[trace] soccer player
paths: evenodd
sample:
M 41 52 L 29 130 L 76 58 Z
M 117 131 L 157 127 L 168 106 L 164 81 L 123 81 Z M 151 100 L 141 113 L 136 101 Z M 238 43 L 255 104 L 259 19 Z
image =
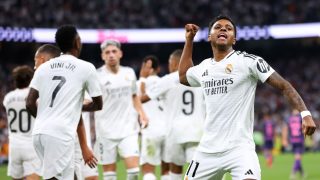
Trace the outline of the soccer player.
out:
M 139 129 L 136 115 L 134 109 L 139 113 L 139 120 L 142 128 L 147 127 L 148 120 L 143 109 L 140 101 L 137 95 L 136 78 L 134 70 L 129 67 L 120 66 L 120 60 L 123 54 L 121 50 L 121 46 L 119 42 L 115 40 L 106 40 L 101 45 L 101 57 L 106 64 L 98 69 L 98 77 L 102 86 L 104 106 L 102 110 L 95 112 L 96 128 L 96 133 L 97 137 L 95 147 L 95 152 L 98 158 L 99 162 L 103 167 L 104 174 L 103 172 L 104 179 L 112 180 L 116 178 L 116 169 L 117 151 L 124 160 L 127 170 L 127 179 L 133 180 L 138 178 L 139 170 L 139 156 L 138 133 Z
M 84 61 L 77 58 L 80 54 L 81 50 L 81 41 L 76 29 L 74 26 L 66 25 L 60 27 L 57 31 L 55 36 L 56 42 L 63 54 L 60 56 L 44 63 L 37 69 L 33 78 L 30 84 L 31 88 L 27 98 L 26 106 L 28 110 L 36 119 L 33 131 L 33 141 L 34 147 L 42 163 L 41 174 L 44 179 L 64 179 L 68 180 L 74 178 L 74 141 L 81 113 L 81 109 L 89 111 L 98 110 L 102 108 L 102 101 L 100 85 L 97 79 L 97 74 L 94 66 L 90 63 Z M 82 103 L 85 90 L 92 98 L 93 102 L 83 105 Z
M 141 97 L 142 101 L 145 102 L 151 99 L 164 98 L 164 106 L 167 122 L 168 133 L 166 141 L 167 147 L 167 161 L 170 162 L 170 179 L 177 180 L 182 178 L 183 165 L 186 163 L 191 161 L 193 154 L 200 140 L 202 134 L 205 111 L 203 100 L 203 94 L 201 89 L 184 86 L 179 83 L 178 67 L 182 51 L 179 49 L 172 52 L 169 58 L 169 74 L 163 77 L 155 84 L 146 90 L 146 94 Z M 146 65 L 143 71 L 148 72 L 148 66 Z
M 169 179 L 169 163 L 166 163 L 165 149 L 166 145 L 167 125 L 164 112 L 163 106 L 163 102 L 162 98 L 156 98 L 158 99 L 151 100 L 145 103 L 143 103 L 143 107 L 149 120 L 148 128 L 142 130 L 141 145 L 141 152 L 140 163 L 142 167 L 143 180 L 156 180 L 155 171 L 155 167 L 161 164 L 161 180 Z M 161 78 L 157 75 L 160 70 L 158 58 L 152 54 L 148 56 L 144 57 L 140 73 L 140 78 L 137 82 L 138 92 L 139 95 L 145 94 L 146 89 L 148 89 L 158 82 Z M 143 71 L 145 66 L 149 66 L 148 71 Z
M 284 147 L 288 147 L 289 146 L 288 139 L 292 147 L 292 151 L 294 154 L 294 159 L 295 159 L 290 177 L 290 179 L 296 179 L 297 174 L 300 173 L 301 176 L 304 177 L 304 173 L 301 161 L 303 152 L 304 152 L 304 136 L 302 132 L 302 119 L 297 109 L 293 109 L 292 112 L 286 121 L 286 123 L 283 127 L 282 132 L 282 139 Z
M 258 81 L 265 82 L 280 90 L 289 101 L 292 107 L 298 109 L 303 119 L 302 126 L 304 135 L 312 135 L 316 128 L 315 124 L 310 113 L 307 109 L 302 99 L 290 83 L 281 77 L 265 60 L 258 56 L 239 51 L 232 49 L 236 42 L 236 27 L 233 21 L 227 16 L 218 16 L 209 25 L 208 41 L 211 45 L 213 56 L 204 60 L 199 65 L 194 66 L 192 61 L 193 47 L 193 40 L 199 28 L 196 24 L 186 24 L 185 43 L 179 67 L 179 72 L 180 82 L 185 85 L 190 86 L 201 87 L 205 96 L 206 112 L 205 130 L 197 150 L 186 174 L 186 178 L 191 179 L 220 179 L 225 172 L 230 172 L 233 179 L 261 179 L 260 167 L 253 139 L 254 103 L 255 92 Z
M 269 113 L 265 113 L 263 116 L 263 125 L 264 143 L 264 155 L 267 161 L 267 165 L 268 167 L 272 167 L 273 159 L 272 151 L 274 146 L 275 130 L 275 124 Z
M 93 166 L 94 162 L 87 161 L 92 157 L 91 144 L 90 125 L 88 114 L 91 112 L 82 112 L 82 119 L 80 119 L 77 131 L 80 136 L 75 139 L 75 176 L 79 179 L 94 180 L 98 178 L 97 173 L 97 168 L 91 168 L 88 166 Z M 34 57 L 35 63 L 35 70 L 42 64 L 49 60 L 54 58 L 60 56 L 61 52 L 59 48 L 53 45 L 49 44 L 45 44 L 40 46 L 36 52 Z M 90 96 L 85 92 L 85 100 L 87 99 L 91 100 Z M 84 134 L 82 127 L 85 127 L 85 135 Z M 84 158 L 89 165 L 83 162 Z M 81 139 L 83 136 L 86 136 L 86 139 Z M 79 141 L 79 137 L 81 140 Z
M 14 68 L 12 74 L 14 82 L 16 89 L 12 91 L 5 95 L 3 102 L 3 104 L 6 110 L 9 128 L 9 155 L 8 176 L 10 176 L 14 179 L 22 179 L 26 178 L 30 180 L 36 180 L 41 178 L 36 174 L 37 167 L 38 169 L 40 165 L 40 161 L 33 147 L 32 142 L 32 134 L 31 134 L 34 124 L 34 119 L 27 111 L 25 107 L 26 105 L 25 99 L 27 96 L 30 89 L 28 87 L 31 80 L 33 76 L 33 70 L 28 66 L 19 66 Z

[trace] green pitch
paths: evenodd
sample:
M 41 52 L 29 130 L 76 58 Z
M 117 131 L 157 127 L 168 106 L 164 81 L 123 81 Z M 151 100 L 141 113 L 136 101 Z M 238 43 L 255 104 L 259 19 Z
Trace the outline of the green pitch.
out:
M 265 180 L 282 180 L 289 179 L 289 174 L 290 176 L 291 169 L 293 162 L 293 155 L 291 154 L 283 154 L 281 155 L 275 156 L 274 161 L 273 167 L 272 168 L 268 168 L 267 169 L 265 160 L 263 156 L 259 155 L 260 163 L 262 171 L 262 179 Z M 305 171 L 307 175 L 306 180 L 319 180 L 320 178 L 320 172 L 319 168 L 320 164 L 320 153 L 309 153 L 304 155 L 302 163 Z M 124 166 L 122 162 L 119 162 L 118 167 L 118 179 L 121 180 L 125 180 L 126 178 L 126 171 Z M 0 179 L 3 180 L 10 180 L 10 178 L 6 176 L 6 174 L 7 166 L 0 166 Z M 157 174 L 159 177 L 159 169 L 157 169 Z M 227 176 L 227 180 L 231 180 L 231 178 Z

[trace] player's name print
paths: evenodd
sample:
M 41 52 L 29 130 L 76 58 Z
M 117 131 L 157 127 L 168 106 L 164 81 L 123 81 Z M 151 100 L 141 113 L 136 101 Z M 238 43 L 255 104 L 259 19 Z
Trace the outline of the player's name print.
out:
M 51 64 L 50 63 L 50 68 L 53 69 L 59 69 L 63 68 L 67 69 L 71 71 L 75 71 L 74 70 L 76 67 L 74 64 L 70 63 L 56 62 Z

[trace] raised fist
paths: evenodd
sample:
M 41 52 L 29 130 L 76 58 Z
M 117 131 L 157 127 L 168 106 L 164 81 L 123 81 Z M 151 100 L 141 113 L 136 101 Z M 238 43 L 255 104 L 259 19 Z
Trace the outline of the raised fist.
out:
M 186 24 L 185 27 L 186 33 L 185 37 L 186 35 L 186 39 L 193 39 L 199 29 L 199 26 L 198 26 L 194 24 Z

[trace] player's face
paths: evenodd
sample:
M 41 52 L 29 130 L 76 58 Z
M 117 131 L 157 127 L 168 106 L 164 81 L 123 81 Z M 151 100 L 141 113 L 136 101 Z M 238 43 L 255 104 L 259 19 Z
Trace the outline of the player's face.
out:
M 234 45 L 236 41 L 234 28 L 231 22 L 225 19 L 221 19 L 214 24 L 213 25 L 210 32 L 208 39 L 214 47 L 219 46 L 230 46 Z
M 179 60 L 178 62 L 173 55 L 170 55 L 169 60 L 168 66 L 169 70 L 170 73 L 175 72 L 178 68 L 178 64 Z
M 108 46 L 103 50 L 101 54 L 101 58 L 104 60 L 105 64 L 112 67 L 112 66 L 116 66 L 120 64 L 120 60 L 122 57 L 122 52 L 118 47 L 111 45 Z
M 47 61 L 52 58 L 48 53 L 40 53 L 37 51 L 34 58 L 35 64 L 34 69 L 36 70 L 39 66 Z

